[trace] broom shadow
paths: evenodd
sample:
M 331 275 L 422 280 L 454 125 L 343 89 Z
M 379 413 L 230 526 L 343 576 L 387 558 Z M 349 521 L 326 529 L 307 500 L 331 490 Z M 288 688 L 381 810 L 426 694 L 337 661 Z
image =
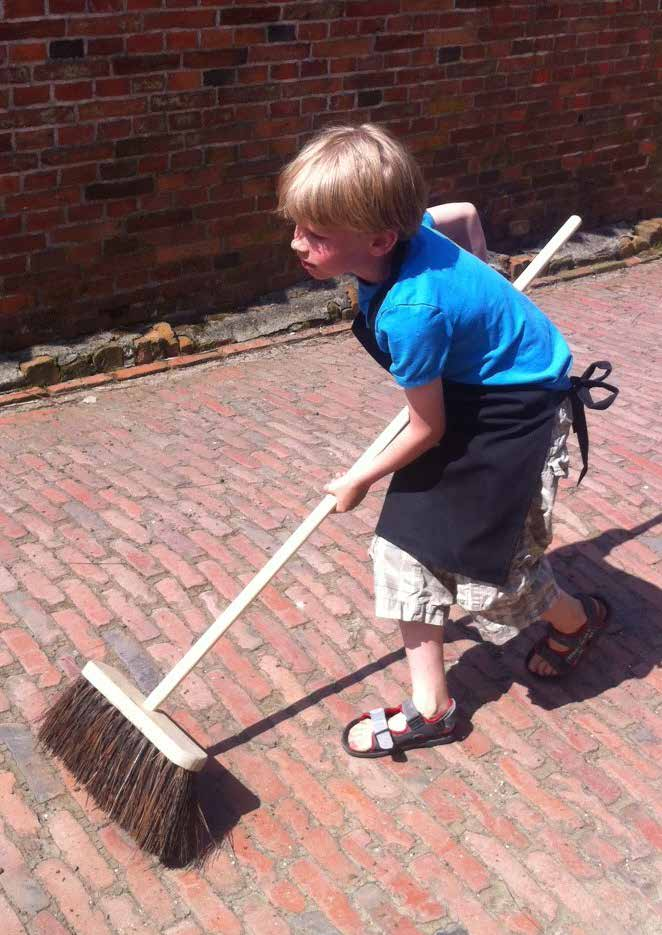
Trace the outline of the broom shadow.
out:
M 260 807 L 260 799 L 235 776 L 213 759 L 212 751 L 208 750 L 209 757 L 201 770 L 193 774 L 196 801 L 203 819 L 204 831 L 197 840 L 190 842 L 187 859 L 181 863 L 173 853 L 172 858 L 157 858 L 164 867 L 174 870 L 193 867 L 201 872 L 225 843 L 232 847 L 232 832 L 242 816 Z M 198 742 L 180 725 L 175 725 L 195 742 Z M 163 716 L 173 721 L 167 713 L 161 712 Z
M 461 621 L 448 622 L 446 641 L 473 639 L 476 644 L 465 651 L 448 671 L 449 690 L 460 708 L 459 739 L 464 739 L 471 731 L 471 718 L 483 705 L 496 700 L 516 682 L 525 685 L 533 702 L 548 710 L 595 697 L 631 678 L 642 678 L 662 661 L 662 590 L 641 578 L 607 563 L 606 558 L 613 549 L 652 530 L 662 522 L 662 513 L 630 529 L 612 528 L 592 538 L 556 549 L 548 555 L 561 586 L 567 590 L 605 593 L 612 607 L 612 616 L 606 633 L 590 654 L 575 677 L 562 681 L 543 681 L 527 674 L 524 661 L 531 646 L 546 630 L 539 622 L 529 626 L 501 647 L 485 641 Z M 255 738 L 330 696 L 339 693 L 404 658 L 404 648 L 387 654 L 351 673 L 326 685 L 207 749 L 211 759 Z
M 209 832 L 194 863 L 198 869 L 202 869 L 225 843 L 232 849 L 232 831 L 242 817 L 260 806 L 260 799 L 231 773 L 219 764 L 215 758 L 271 730 L 279 724 L 318 704 L 325 698 L 361 681 L 374 672 L 387 668 L 397 660 L 404 658 L 404 649 L 391 653 L 334 682 L 328 684 L 236 734 L 207 748 L 208 759 L 206 765 L 196 776 L 196 785 L 200 807 Z M 173 865 L 169 865 L 169 869 L 178 869 Z
M 386 669 L 395 662 L 404 658 L 404 649 L 399 649 L 388 654 L 335 681 L 331 682 L 294 702 L 236 734 L 208 748 L 207 752 L 210 757 L 218 756 L 272 729 L 279 724 L 318 704 L 327 697 L 336 694 L 362 681 L 374 672 Z

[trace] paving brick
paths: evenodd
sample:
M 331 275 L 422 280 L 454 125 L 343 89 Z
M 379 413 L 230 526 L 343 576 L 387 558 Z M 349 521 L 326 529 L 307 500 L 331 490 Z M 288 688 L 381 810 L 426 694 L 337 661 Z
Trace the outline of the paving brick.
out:
M 209 886 L 196 874 L 192 872 L 181 875 L 176 879 L 176 883 L 184 900 L 205 931 L 216 931 L 226 933 L 230 935 L 241 935 L 241 924 L 238 919 L 213 892 Z
M 268 697 L 273 690 L 274 680 L 269 681 L 254 666 L 248 654 L 237 651 L 230 639 L 223 639 L 215 646 L 214 655 L 221 660 L 230 677 L 241 682 L 252 699 L 260 701 Z M 268 667 L 261 661 L 261 667 L 268 677 Z
M 0 914 L 3 920 L 3 932 L 7 935 L 24 935 L 25 930 L 15 912 L 4 897 L 0 894 Z
M 113 929 L 117 931 L 129 931 L 138 935 L 157 935 L 161 930 L 144 922 L 140 917 L 138 910 L 129 897 L 125 895 L 111 897 L 107 896 L 99 900 L 99 905 L 107 917 Z
M 63 509 L 75 522 L 84 531 L 92 535 L 101 540 L 109 539 L 113 534 L 112 530 L 102 517 L 84 505 L 77 502 L 70 502 L 64 505 Z M 71 537 L 75 540 L 76 534 Z
M 144 693 L 149 693 L 156 685 L 160 679 L 160 672 L 137 641 L 126 631 L 110 628 L 106 628 L 103 632 L 103 638 L 122 661 L 135 685 Z
M 0 724 L 0 742 L 6 744 L 10 751 L 31 791 L 37 802 L 43 803 L 60 794 L 62 790 L 61 784 L 49 770 L 36 750 L 35 741 L 30 732 L 19 724 Z
M 109 888 L 115 881 L 115 877 L 106 863 L 97 852 L 96 848 L 83 828 L 69 812 L 64 810 L 58 810 L 48 815 L 47 821 L 50 834 L 69 864 L 87 883 L 93 890 Z
M 423 930 L 415 925 L 408 917 L 401 914 L 397 911 L 388 895 L 377 885 L 373 883 L 366 883 L 355 893 L 355 901 L 371 918 L 378 927 L 379 932 L 385 935 L 422 935 Z M 443 929 L 436 929 L 436 931 L 443 931 Z
M 557 910 L 556 901 L 548 896 L 546 892 L 531 878 L 525 866 L 499 842 L 484 835 L 468 832 L 463 839 L 481 858 L 484 862 L 506 885 L 518 904 L 532 907 L 536 913 L 551 922 L 555 917 Z
M 316 911 L 309 911 L 302 914 L 293 920 L 293 931 L 298 935 L 340 935 L 340 931 L 336 926 L 331 924 L 327 918 L 320 912 Z
M 580 818 L 573 810 L 569 808 L 558 798 L 546 792 L 534 778 L 522 770 L 511 760 L 507 758 L 501 758 L 500 765 L 507 778 L 518 790 L 522 794 L 545 814 L 551 820 L 565 823 L 571 827 L 579 827 L 582 823 Z
M 474 930 L 489 935 L 496 935 L 500 930 L 497 924 L 482 907 L 478 901 L 463 887 L 460 881 L 442 867 L 441 863 L 432 854 L 414 859 L 409 866 L 415 877 L 428 884 L 441 903 L 448 906 L 453 916 L 457 917 L 470 931 Z
M 72 603 L 76 606 L 91 625 L 97 627 L 102 627 L 112 621 L 112 614 L 101 603 L 91 589 L 81 582 L 75 579 L 67 579 L 60 584 Z
M 152 639 L 159 634 L 159 630 L 142 610 L 122 592 L 113 587 L 103 592 L 104 600 L 122 626 L 126 627 L 132 635 L 142 642 Z
M 190 588 L 204 583 L 204 578 L 190 565 L 165 546 L 156 543 L 150 550 L 152 554 L 168 572 L 178 577 L 184 588 Z
M 34 935 L 68 935 L 68 931 L 57 920 L 49 911 L 44 911 L 37 914 L 34 918 L 30 932 Z
M 39 686 L 43 688 L 56 685 L 60 682 L 60 673 L 53 667 L 44 653 L 39 649 L 38 645 L 29 634 L 17 628 L 2 631 L 2 637 L 8 647 L 21 664 L 28 675 L 35 675 L 39 677 Z
M 115 827 L 110 825 L 99 830 L 99 836 L 109 855 L 121 865 L 129 890 L 147 916 L 162 926 L 172 924 L 176 916 L 173 899 L 168 891 L 150 867 L 149 863 L 133 844 Z
M 165 930 L 164 929 L 165 935 L 201 935 L 201 930 L 193 921 L 185 921 Z
M 95 559 L 103 557 L 106 553 L 104 547 L 91 535 L 85 529 L 67 524 L 62 524 L 59 529 L 64 538 L 70 541 L 73 547 L 82 552 L 90 559 Z
M 109 562 L 104 565 L 110 577 L 132 598 L 139 604 L 146 605 L 152 605 L 156 603 L 158 599 L 155 593 L 145 582 L 142 577 L 130 568 L 118 563 Z
M 4 594 L 3 599 L 6 604 L 19 620 L 26 623 L 39 643 L 43 645 L 48 645 L 54 642 L 58 636 L 58 631 L 52 624 L 51 620 L 38 603 L 31 597 L 21 591 L 17 591 Z
M 291 929 L 273 910 L 269 905 L 253 897 L 243 908 L 243 921 L 247 931 L 251 935 L 263 935 L 266 931 L 275 935 L 289 935 Z
M 55 900 L 67 923 L 76 931 L 93 931 L 99 935 L 110 935 L 110 931 L 105 922 L 101 912 L 90 907 L 91 899 L 74 874 L 60 861 L 53 859 L 47 859 L 39 864 L 36 870 L 36 874 L 45 887 Z
M 285 912 L 299 916 L 303 913 L 306 903 L 301 891 L 289 880 L 279 880 L 271 883 L 267 882 L 264 885 L 264 893 L 275 907 Z
M 62 610 L 54 613 L 53 617 L 62 631 L 66 634 L 80 654 L 85 658 L 102 660 L 106 654 L 106 644 L 78 613 L 70 610 Z
M 314 667 L 313 662 L 309 656 L 289 633 L 286 628 L 263 613 L 253 608 L 247 615 L 254 630 L 262 635 L 265 641 L 277 654 L 279 659 L 295 673 L 309 673 Z M 237 631 L 233 629 L 233 633 Z
M 334 925 L 345 935 L 361 935 L 364 931 L 364 924 L 358 914 L 352 907 L 343 892 L 332 885 L 318 869 L 315 865 L 308 861 L 302 860 L 292 865 L 290 873 L 299 886 L 319 903 L 323 911 Z
M 207 671 L 206 678 L 209 685 L 215 693 L 217 698 L 235 721 L 243 727 L 247 728 L 262 720 L 261 712 L 254 702 L 250 694 L 240 685 L 236 683 L 231 673 L 225 673 L 218 670 Z
M 21 853 L 5 835 L 0 828 L 0 865 L 4 869 L 0 879 L 0 885 L 9 899 L 19 911 L 32 915 L 47 907 L 50 902 L 50 897 L 35 878 L 24 861 Z
M 188 708 L 198 711 L 206 710 L 214 705 L 214 698 L 202 679 L 194 673 L 189 673 L 177 689 L 183 702 Z M 169 671 L 181 659 L 182 653 L 167 644 L 157 644 L 152 642 L 148 648 L 149 653 L 160 665 L 165 672 Z
M 266 759 L 255 752 L 238 747 L 232 751 L 232 757 L 231 762 L 234 768 L 238 768 L 240 772 L 263 802 L 271 804 L 287 794 L 287 787 Z
M 606 931 L 613 930 L 614 926 L 607 919 L 600 904 L 590 896 L 589 892 L 575 880 L 573 876 L 558 864 L 551 855 L 535 852 L 528 856 L 527 864 L 533 873 L 546 888 L 556 895 L 558 900 L 564 905 L 586 925 L 594 927 L 598 924 Z
M 140 547 L 124 540 L 117 540 L 112 543 L 112 548 L 125 558 L 128 563 L 140 574 L 146 577 L 150 577 L 163 572 L 163 566 L 160 561 L 156 561 Z

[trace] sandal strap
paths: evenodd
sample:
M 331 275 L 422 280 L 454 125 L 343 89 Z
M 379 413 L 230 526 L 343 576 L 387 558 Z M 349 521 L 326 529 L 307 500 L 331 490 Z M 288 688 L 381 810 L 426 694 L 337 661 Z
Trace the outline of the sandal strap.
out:
M 568 660 L 570 654 L 560 652 L 550 647 L 546 638 L 542 638 L 535 646 L 535 654 L 539 656 L 553 667 L 557 673 L 561 673 L 572 667 Z
M 455 725 L 456 707 L 456 703 L 454 699 L 450 699 L 450 703 L 448 709 L 440 720 L 432 723 L 425 719 L 414 705 L 412 699 L 406 699 L 402 702 L 401 709 L 404 714 L 410 729 L 413 731 L 433 732 L 438 731 L 440 724 L 446 729 L 452 729 Z
M 558 630 L 550 624 L 548 628 L 547 638 L 552 639 L 571 650 L 582 644 L 586 637 L 587 624 L 585 624 L 578 630 L 573 633 L 564 633 Z
M 548 627 L 548 637 L 571 650 L 580 648 L 598 632 L 604 629 L 608 617 L 609 607 L 601 597 L 580 593 L 575 596 L 581 604 L 586 617 L 585 623 L 574 633 L 564 633 L 558 630 L 549 623 Z M 604 608 L 605 612 L 603 616 L 599 616 L 600 606 L 596 606 L 596 602 Z
M 610 613 L 610 607 L 605 599 L 597 595 L 578 593 L 575 598 L 580 601 L 587 619 L 587 625 L 591 636 L 596 632 L 604 629 L 609 619 Z
M 369 714 L 376 743 L 380 749 L 389 750 L 393 748 L 394 744 L 392 736 L 388 726 L 385 710 L 384 708 L 378 708 L 370 711 Z
M 411 699 L 407 698 L 402 703 L 401 707 L 410 729 L 414 732 L 425 728 L 426 723 Z

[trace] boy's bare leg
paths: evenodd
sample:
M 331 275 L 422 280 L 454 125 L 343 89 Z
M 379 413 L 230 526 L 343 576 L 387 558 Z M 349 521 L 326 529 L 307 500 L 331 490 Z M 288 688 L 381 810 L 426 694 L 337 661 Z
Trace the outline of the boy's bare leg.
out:
M 449 699 L 446 681 L 443 650 L 443 626 L 407 622 L 400 625 L 410 671 L 412 686 L 412 700 L 415 706 L 422 715 L 429 718 L 448 707 Z M 349 734 L 348 741 L 351 747 L 359 752 L 371 749 L 372 739 L 372 730 L 370 720 L 365 720 L 356 725 Z M 407 725 L 404 714 L 400 713 L 389 719 L 389 728 L 393 730 L 405 730 Z
M 555 628 L 561 632 L 571 634 L 576 632 L 583 626 L 587 619 L 581 602 L 562 590 L 557 599 L 543 615 L 543 619 L 551 624 Z M 554 675 L 556 671 L 552 665 L 535 653 L 529 663 L 529 669 L 534 673 L 544 676 Z M 552 649 L 562 652 L 566 651 L 566 647 L 550 638 L 547 641 Z

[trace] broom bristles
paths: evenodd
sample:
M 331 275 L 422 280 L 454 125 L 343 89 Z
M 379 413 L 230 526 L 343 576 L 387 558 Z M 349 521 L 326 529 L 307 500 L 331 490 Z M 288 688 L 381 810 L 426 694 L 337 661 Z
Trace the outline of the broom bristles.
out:
M 140 848 L 156 856 L 166 867 L 183 867 L 202 864 L 214 847 L 214 842 L 200 806 L 195 773 L 171 762 L 86 679 L 81 676 L 65 690 L 45 716 L 38 734 L 40 743 L 62 762 L 99 807 L 134 839 Z

